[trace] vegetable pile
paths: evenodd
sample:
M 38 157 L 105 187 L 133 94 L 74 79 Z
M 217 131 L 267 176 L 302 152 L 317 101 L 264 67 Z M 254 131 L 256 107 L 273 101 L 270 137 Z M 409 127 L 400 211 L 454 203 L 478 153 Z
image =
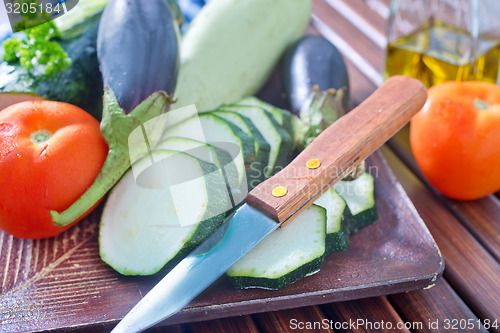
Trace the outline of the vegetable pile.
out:
M 101 259 L 123 275 L 149 275 L 171 267 L 209 236 L 244 199 L 249 190 L 287 165 L 296 153 L 306 146 L 325 128 L 344 114 L 349 96 L 349 83 L 344 62 L 336 48 L 322 37 L 302 37 L 311 15 L 312 0 L 212 0 L 192 19 L 181 40 L 178 29 L 183 20 L 174 0 L 82 0 L 79 4 L 88 10 L 84 18 L 68 15 L 63 23 L 55 24 L 62 31 L 49 41 L 60 44 L 59 56 L 66 54 L 71 63 L 67 69 L 60 67 L 41 73 L 10 53 L 0 67 L 0 106 L 25 99 L 48 98 L 84 106 L 101 122 L 99 132 L 94 118 L 93 134 L 86 134 L 97 153 L 84 149 L 86 163 L 73 156 L 74 150 L 57 141 L 57 148 L 66 153 L 67 161 L 87 170 L 88 176 L 80 176 L 78 186 L 73 184 L 75 165 L 65 166 L 70 171 L 52 175 L 59 168 L 38 169 L 20 190 L 0 191 L 0 198 L 27 192 L 32 183 L 44 190 L 43 183 L 66 186 L 54 196 L 52 189 L 43 201 L 41 190 L 27 200 L 45 203 L 36 217 L 28 216 L 26 221 L 42 221 L 39 226 L 24 226 L 18 237 L 47 237 L 61 232 L 81 219 L 109 193 L 100 221 L 99 244 Z M 338 183 L 289 225 L 276 231 L 227 271 L 229 278 L 239 288 L 257 287 L 279 289 L 319 270 L 325 256 L 348 249 L 350 236 L 377 219 L 374 195 L 374 180 L 368 173 L 361 173 Z M 14 105 L 0 113 L 0 136 L 12 132 L 2 119 L 21 113 L 39 112 L 60 115 L 78 108 L 59 102 L 41 101 Z M 291 112 L 254 97 L 279 63 L 282 58 L 283 84 Z M 9 232 L 17 232 L 14 223 L 22 213 L 28 215 L 27 201 L 19 203 L 19 214 L 7 218 L 0 214 L 0 227 Z M 0 168 L 20 169 L 14 150 L 0 147 Z M 28 146 L 37 154 L 46 140 L 43 126 L 34 130 L 30 128 L 24 136 L 38 133 Z M 15 188 L 15 178 L 11 178 L 2 188 Z M 60 161 L 49 154 L 46 158 L 49 166 Z M 198 112 L 191 112 L 190 104 L 195 104 Z
M 254 98 L 244 98 L 238 102 L 205 112 L 176 124 L 166 129 L 160 142 L 150 155 L 137 162 L 111 191 L 101 218 L 99 239 L 101 258 L 118 272 L 127 275 L 151 275 L 166 267 L 171 267 L 203 241 L 244 198 L 246 192 L 283 167 L 291 160 L 294 134 L 287 130 L 287 122 L 301 122 L 288 112 Z M 282 288 L 309 274 L 318 271 L 325 256 L 348 248 L 350 236 L 377 219 L 374 197 L 374 180 L 369 174 L 364 173 L 353 181 L 344 180 L 335 185 L 316 202 L 314 208 L 310 208 L 287 226 L 276 231 L 262 242 L 229 270 L 228 275 L 238 287 Z M 169 191 L 158 185 L 160 179 L 170 184 Z M 205 141 L 199 141 L 199 125 L 205 135 Z M 262 253 L 274 253 L 268 257 Z

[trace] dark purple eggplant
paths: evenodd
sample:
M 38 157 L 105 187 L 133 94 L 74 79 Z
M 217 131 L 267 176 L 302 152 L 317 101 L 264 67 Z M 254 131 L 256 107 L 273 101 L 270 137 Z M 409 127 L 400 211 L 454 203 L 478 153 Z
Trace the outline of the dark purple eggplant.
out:
M 101 18 L 97 42 L 98 48 L 98 57 L 104 85 L 110 87 L 116 96 L 120 106 L 128 113 L 154 92 L 163 91 L 172 96 L 175 90 L 179 65 L 179 29 L 175 17 L 166 0 L 110 0 L 105 9 Z
M 342 100 L 342 104 L 345 110 L 348 110 L 349 96 L 349 81 L 348 74 L 344 60 L 341 54 L 335 46 L 322 36 L 305 36 L 290 48 L 285 54 L 282 65 L 282 73 L 283 87 L 287 100 L 288 107 L 295 115 L 300 116 L 300 110 L 308 98 L 314 86 L 318 86 L 320 91 L 344 89 Z

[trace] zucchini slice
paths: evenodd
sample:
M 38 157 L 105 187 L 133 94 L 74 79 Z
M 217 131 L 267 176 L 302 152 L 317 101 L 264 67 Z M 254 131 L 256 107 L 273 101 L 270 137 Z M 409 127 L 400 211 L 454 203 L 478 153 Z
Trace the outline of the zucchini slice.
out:
M 291 155 L 293 151 L 293 141 L 291 137 L 274 119 L 269 113 L 258 107 L 235 105 L 228 105 L 218 108 L 221 110 L 235 112 L 248 118 L 258 129 L 270 146 L 270 151 L 268 164 L 264 171 L 265 176 L 268 177 L 272 175 L 278 168 L 286 166 L 289 163 Z
M 261 176 L 256 179 L 250 179 L 250 183 L 252 184 L 251 188 L 253 188 L 265 179 L 264 174 L 262 171 L 268 164 L 270 151 L 270 146 L 255 125 L 247 118 L 235 112 L 215 110 L 216 111 L 210 111 L 210 113 L 222 118 L 231 123 L 239 127 L 244 133 L 253 138 L 256 153 L 255 160 L 250 166 L 251 169 L 261 171 L 253 173 Z M 248 171 L 247 172 L 247 177 L 250 178 Z
M 199 244 L 219 225 L 223 222 L 224 216 L 220 207 L 228 207 L 228 202 L 222 202 L 226 189 L 214 165 L 203 162 L 187 154 L 165 150 L 154 150 L 151 155 L 136 162 L 133 167 L 142 172 L 135 180 L 132 170 L 126 173 L 111 192 L 104 208 L 100 223 L 99 238 L 100 255 L 103 261 L 122 274 L 127 275 L 150 275 L 156 273 L 166 265 L 175 262 L 183 257 Z M 177 182 L 160 189 L 158 185 L 167 179 Z M 151 163 L 152 158 L 157 164 Z
M 337 252 L 343 251 L 348 248 L 350 239 L 350 231 L 346 220 L 345 219 L 345 213 L 347 206 L 345 200 L 332 188 L 328 189 L 321 197 L 316 200 L 314 204 L 318 205 L 326 209 L 327 213 L 327 224 L 326 247 L 326 254 L 328 255 Z
M 239 204 L 244 200 L 246 193 L 246 183 L 243 187 L 238 182 L 238 173 L 236 167 L 230 154 L 225 151 L 218 148 L 202 142 L 182 137 L 171 137 L 157 144 L 156 149 L 162 149 L 184 152 L 193 156 L 204 162 L 214 164 L 217 168 L 221 176 L 226 182 L 228 194 L 231 194 L 231 200 L 233 207 Z
M 281 289 L 295 282 L 305 276 L 316 273 L 320 269 L 325 253 L 326 217 L 326 210 L 320 206 L 312 205 L 304 211 L 284 228 L 280 228 L 269 235 L 229 269 L 227 274 L 234 285 L 241 288 Z
M 365 173 L 356 179 L 351 181 L 340 181 L 333 186 L 336 191 L 346 201 L 349 211 L 346 215 L 346 218 L 351 234 L 354 234 L 363 228 L 373 223 L 378 219 L 378 215 L 375 203 L 374 184 L 374 179 L 370 174 Z
M 258 178 L 258 175 L 254 175 L 258 170 L 253 170 L 248 167 L 255 159 L 255 151 L 253 139 L 244 133 L 235 125 L 217 116 L 207 113 L 202 113 L 197 116 L 189 118 L 171 127 L 166 129 L 162 137 L 162 141 L 170 137 L 183 137 L 205 142 L 228 152 L 232 156 L 238 172 L 238 177 L 239 184 L 243 184 L 247 179 Z M 247 171 L 250 173 L 247 177 Z
M 240 128 L 244 133 L 250 136 L 254 139 L 255 143 L 256 156 L 260 157 L 261 154 L 264 154 L 266 159 L 266 164 L 267 166 L 267 161 L 270 150 L 269 144 L 264 138 L 260 132 L 257 128 L 248 118 L 241 115 L 235 112 L 227 111 L 216 110 L 214 111 L 210 111 L 210 113 L 220 117 L 234 124 Z
M 271 104 L 265 102 L 254 96 L 250 96 L 242 99 L 233 105 L 249 106 L 261 108 L 267 112 L 272 115 L 276 122 L 287 131 L 290 135 L 293 133 L 292 114 L 288 111 L 279 108 Z

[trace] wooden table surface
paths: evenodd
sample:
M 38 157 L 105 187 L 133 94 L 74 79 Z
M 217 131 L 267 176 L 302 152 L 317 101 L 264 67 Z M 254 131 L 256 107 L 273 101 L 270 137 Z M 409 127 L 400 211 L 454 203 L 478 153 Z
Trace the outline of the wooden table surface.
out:
M 314 330 L 320 332 L 453 332 L 500 332 L 489 323 L 500 322 L 500 193 L 477 201 L 463 202 L 446 199 L 431 189 L 418 171 L 409 149 L 407 130 L 403 130 L 381 150 L 388 163 L 410 198 L 435 239 L 445 260 L 446 267 L 443 275 L 432 288 L 387 296 L 335 303 L 200 322 L 151 329 L 147 332 L 293 332 L 313 330 L 300 330 L 298 324 L 328 322 L 332 329 L 323 327 Z M 322 34 L 337 46 L 347 62 L 351 88 L 352 105 L 360 104 L 381 83 L 386 41 L 386 24 L 389 11 L 389 0 L 315 0 L 310 33 Z M 354 322 L 361 323 L 356 327 L 347 325 Z M 365 320 L 363 324 L 357 320 Z

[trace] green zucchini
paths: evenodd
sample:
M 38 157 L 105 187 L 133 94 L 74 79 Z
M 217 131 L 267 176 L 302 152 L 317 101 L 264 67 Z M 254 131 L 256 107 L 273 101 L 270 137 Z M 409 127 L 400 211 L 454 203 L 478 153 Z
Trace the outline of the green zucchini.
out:
M 225 105 L 218 108 L 221 110 L 235 112 L 248 118 L 258 129 L 270 146 L 270 151 L 268 163 L 264 170 L 264 175 L 267 177 L 271 176 L 274 172 L 288 164 L 290 160 L 293 150 L 293 141 L 291 137 L 274 119 L 269 113 L 258 107 L 235 105 Z
M 251 97 L 246 97 L 233 104 L 244 106 L 249 106 L 261 108 L 270 114 L 271 114 L 275 121 L 289 133 L 293 138 L 293 131 L 294 133 L 292 115 L 289 111 L 281 109 L 271 104 L 265 102 L 253 96 L 249 96 Z
M 346 216 L 347 223 L 351 234 L 354 234 L 363 228 L 375 222 L 378 218 L 378 214 L 375 203 L 374 184 L 374 178 L 369 174 L 365 172 L 359 177 L 351 181 L 342 180 L 335 184 L 333 187 L 337 192 L 345 200 L 349 210 L 349 212 Z
M 211 0 L 201 10 L 191 23 L 182 39 L 181 46 L 181 64 L 176 92 L 177 106 L 180 107 L 195 104 L 199 111 L 217 109 L 220 105 L 232 103 L 246 96 L 254 95 L 265 82 L 278 62 L 285 49 L 299 39 L 304 32 L 310 20 L 312 0 Z
M 228 202 L 221 202 L 226 189 L 214 165 L 203 162 L 188 154 L 164 150 L 155 150 L 147 157 L 134 164 L 135 171 L 142 171 L 136 179 L 130 169 L 112 190 L 106 203 L 101 217 L 99 235 L 99 246 L 101 259 L 121 274 L 128 275 L 152 275 L 168 264 L 176 262 L 204 240 L 225 219 L 221 209 Z M 178 183 L 159 188 L 164 178 L 177 180 Z M 190 178 L 180 182 L 177 178 L 186 178 L 188 173 Z M 158 163 L 151 165 L 151 157 Z M 163 169 L 163 173 L 155 172 Z
M 28 71 L 18 63 L 12 64 L 5 62 L 0 62 L 0 100 L 10 99 L 7 95 L 15 93 L 16 97 L 23 96 L 30 100 L 33 95 L 42 97 L 46 99 L 65 102 L 76 105 L 90 113 L 100 120 L 102 107 L 102 80 L 97 58 L 96 43 L 100 14 L 88 19 L 84 28 L 78 27 L 80 34 L 70 39 L 57 40 L 72 62 L 68 69 L 57 72 L 54 76 L 37 75 Z M 3 47 L 0 51 L 0 60 L 3 53 Z
M 239 127 L 243 132 L 254 139 L 254 143 L 256 154 L 256 159 L 249 168 L 253 170 L 263 170 L 268 164 L 270 152 L 270 146 L 258 129 L 249 119 L 235 112 L 215 110 L 217 111 L 210 111 L 210 113 L 220 117 Z M 264 180 L 264 172 L 256 173 L 260 176 L 254 179 L 250 179 L 252 189 L 259 183 Z M 249 176 L 247 172 L 247 177 Z
M 218 110 L 210 111 L 210 113 L 220 117 L 234 124 L 240 128 L 244 133 L 250 136 L 254 139 L 255 143 L 254 142 L 256 154 L 258 156 L 262 154 L 266 158 L 265 162 L 267 166 L 267 161 L 270 149 L 269 145 L 255 125 L 247 118 L 235 112 Z
M 189 118 L 173 126 L 166 129 L 162 138 L 163 140 L 173 136 L 188 138 L 208 143 L 214 146 L 227 151 L 233 157 L 238 173 L 238 184 L 249 183 L 247 180 L 259 177 L 255 174 L 260 170 L 253 170 L 248 167 L 255 159 L 255 151 L 253 139 L 244 133 L 235 125 L 217 116 L 207 113 L 202 113 L 197 116 Z M 247 177 L 247 170 L 249 174 Z
M 328 255 L 337 252 L 343 251 L 348 248 L 350 239 L 350 232 L 347 221 L 345 219 L 345 214 L 347 207 L 345 200 L 332 188 L 328 189 L 321 197 L 316 200 L 314 204 L 325 208 L 327 212 L 327 224 L 326 247 L 326 254 Z
M 203 142 L 181 137 L 169 137 L 169 138 L 159 143 L 154 149 L 167 150 L 173 150 L 187 153 L 207 163 L 210 163 L 215 165 L 226 182 L 228 193 L 232 197 L 230 198 L 233 208 L 244 200 L 246 193 L 246 184 L 242 187 L 238 181 L 238 174 L 233 159 L 230 154 L 223 150 Z
M 295 282 L 305 276 L 313 274 L 320 269 L 325 253 L 326 217 L 326 210 L 320 206 L 312 205 L 304 211 L 286 226 L 273 232 L 258 244 L 228 270 L 227 274 L 234 285 L 240 288 L 248 288 L 281 289 Z

